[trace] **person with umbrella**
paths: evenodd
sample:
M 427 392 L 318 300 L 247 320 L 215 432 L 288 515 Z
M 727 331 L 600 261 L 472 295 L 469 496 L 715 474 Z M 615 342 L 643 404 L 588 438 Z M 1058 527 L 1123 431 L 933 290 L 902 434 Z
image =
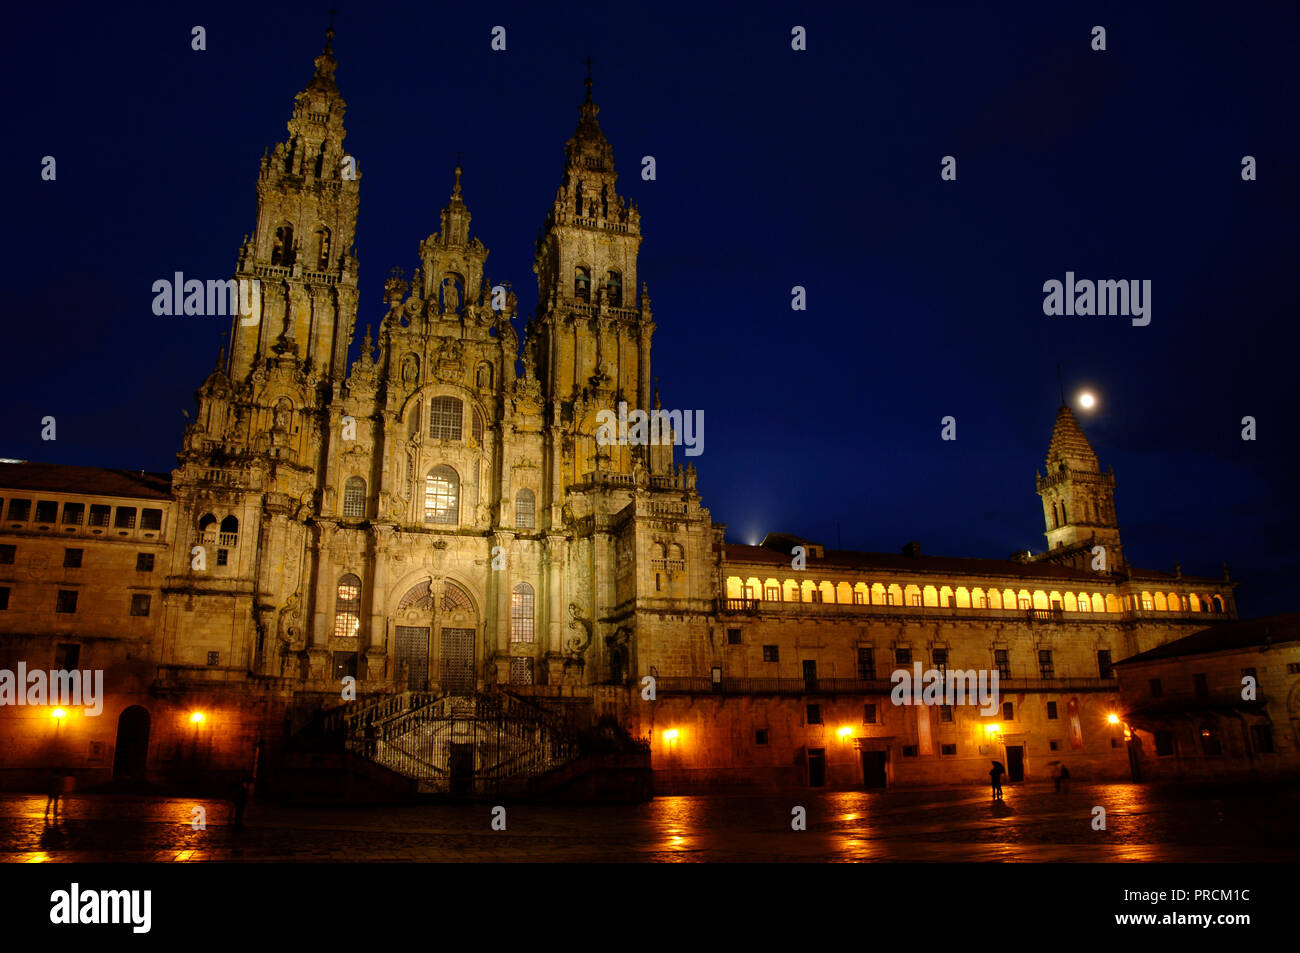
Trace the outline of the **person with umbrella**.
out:
M 994 799 L 1003 799 L 1002 782 L 1002 777 L 1006 772 L 1005 768 L 997 760 L 992 761 L 993 766 L 989 773 L 992 781 L 992 795 Z

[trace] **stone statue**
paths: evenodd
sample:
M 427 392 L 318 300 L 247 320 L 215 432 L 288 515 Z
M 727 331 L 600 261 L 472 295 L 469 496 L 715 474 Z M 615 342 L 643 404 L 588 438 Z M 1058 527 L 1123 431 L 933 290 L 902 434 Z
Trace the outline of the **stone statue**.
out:
M 456 313 L 459 308 L 459 295 L 455 280 L 449 277 L 444 279 L 443 290 L 444 313 Z

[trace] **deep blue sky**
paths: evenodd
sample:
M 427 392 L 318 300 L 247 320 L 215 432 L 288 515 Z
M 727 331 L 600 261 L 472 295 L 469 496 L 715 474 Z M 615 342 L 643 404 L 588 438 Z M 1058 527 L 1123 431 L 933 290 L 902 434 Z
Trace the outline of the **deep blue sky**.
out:
M 534 311 L 533 240 L 560 179 L 563 144 L 576 125 L 586 55 L 595 58 L 595 94 L 627 194 L 644 215 L 640 276 L 649 283 L 657 324 L 653 367 L 668 407 L 705 410 L 705 454 L 697 459 L 705 503 L 737 542 L 781 529 L 851 548 L 893 551 L 912 538 L 933 554 L 1000 557 L 1045 546 L 1035 485 L 1058 404 L 1057 362 L 1070 395 L 1086 384 L 1102 397 L 1099 412 L 1080 418 L 1104 465 L 1114 465 L 1127 556 L 1140 566 L 1217 575 L 1221 560 L 1231 563 L 1244 616 L 1294 609 L 1300 576 L 1295 354 L 1300 217 L 1296 63 L 1300 61 L 1300 8 L 1296 4 L 1090 3 L 817 6 L 753 1 L 721 13 L 692 4 L 364 4 L 342 1 L 335 44 L 350 147 L 363 175 L 358 239 L 363 325 L 380 321 L 382 282 L 395 264 L 411 270 L 419 241 L 435 230 L 459 152 L 474 233 L 490 247 L 489 275 L 515 284 L 523 316 Z M 253 229 L 258 159 L 278 140 L 322 43 L 328 2 L 29 6 L 7 11 L 4 296 L 6 351 L 0 455 L 33 460 L 170 470 L 196 386 L 213 366 L 227 319 L 153 316 L 151 283 L 178 270 L 202 278 L 229 276 L 242 237 Z M 1142 329 L 1119 317 L 1044 317 L 1042 283 L 1070 270 L 1082 277 L 1151 279 L 1154 317 Z M 958 181 L 939 181 L 940 156 L 957 156 Z M 808 312 L 790 311 L 792 285 L 808 287 Z M 507 53 L 488 49 L 493 25 L 507 26 Z M 808 28 L 808 52 L 789 49 L 793 24 Z M 656 156 L 658 181 L 641 182 L 639 158 Z M 58 441 L 41 442 L 39 420 L 56 415 Z M 40 181 L 40 158 L 57 157 L 58 181 Z M 1244 154 L 1258 158 L 1259 181 L 1240 180 Z M 1260 439 L 1242 442 L 1240 418 L 1255 415 Z M 957 417 L 958 441 L 940 441 L 942 416 Z M 192 25 L 207 28 L 207 52 L 190 51 Z M 1089 49 L 1094 24 L 1107 27 L 1107 52 Z

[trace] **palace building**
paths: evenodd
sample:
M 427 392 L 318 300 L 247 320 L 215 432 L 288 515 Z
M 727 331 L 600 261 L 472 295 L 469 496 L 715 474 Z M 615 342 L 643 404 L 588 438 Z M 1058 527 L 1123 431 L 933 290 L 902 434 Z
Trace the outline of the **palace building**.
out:
M 1123 557 L 1114 486 L 1068 407 L 1059 408 L 1037 491 L 1042 499 L 1048 549 L 1003 560 L 928 556 L 912 543 L 896 555 L 828 550 L 816 542 L 773 533 L 760 546 L 732 544 L 700 500 L 694 467 L 675 462 L 673 448 L 597 440 L 600 412 L 660 407 L 649 364 L 656 322 L 638 261 L 641 212 L 619 194 L 612 147 L 600 128 L 590 82 L 535 249 L 539 304 L 518 341 L 515 294 L 488 278 L 488 247 L 471 233 L 470 186 L 457 167 L 437 229 L 419 244 L 415 273 L 390 278 L 350 365 L 361 310 L 354 236 L 363 178 L 348 153 L 331 30 L 310 82 L 295 98 L 287 136 L 260 162 L 255 226 L 240 249 L 235 279 L 254 288 L 251 315 L 234 315 L 228 349 L 195 394 L 198 406 L 170 475 L 15 462 L 0 465 L 0 668 L 104 670 L 107 698 L 100 717 L 38 705 L 0 707 L 0 777 L 25 785 L 55 764 L 91 785 L 118 778 L 161 782 L 286 770 L 306 734 L 347 773 L 410 791 L 542 790 L 583 774 L 583 733 L 599 723 L 648 757 L 658 792 L 803 785 L 839 787 L 985 781 L 990 759 L 1007 763 L 1012 779 L 1041 777 L 1059 760 L 1080 777 L 1129 776 L 1114 663 L 1237 615 L 1230 580 L 1135 569 Z M 998 672 L 997 715 L 969 706 L 893 705 L 890 674 L 914 667 Z

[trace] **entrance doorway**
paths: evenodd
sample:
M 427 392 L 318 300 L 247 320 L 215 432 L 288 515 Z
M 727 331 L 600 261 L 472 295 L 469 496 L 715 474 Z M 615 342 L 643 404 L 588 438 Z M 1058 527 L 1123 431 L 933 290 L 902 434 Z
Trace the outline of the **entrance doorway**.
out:
M 824 787 L 826 782 L 825 748 L 808 748 L 808 759 L 809 787 Z
M 395 663 L 399 674 L 405 665 L 407 676 L 407 689 L 411 691 L 425 691 L 428 686 L 429 627 L 400 626 L 395 627 Z
M 456 694 L 471 694 L 475 688 L 474 657 L 473 645 L 474 641 L 474 630 L 467 628 L 442 628 L 441 633 L 441 685 L 444 690 Z
M 1007 782 L 1012 783 L 1018 783 L 1024 781 L 1024 747 L 1020 745 L 1008 745 L 1006 749 L 1007 761 Z
M 135 704 L 125 709 L 119 717 L 116 740 L 113 774 L 114 778 L 144 779 L 146 773 L 151 719 L 148 710 Z
M 887 775 L 886 770 L 888 751 L 871 751 L 865 750 L 860 752 L 863 777 L 863 788 L 883 788 L 887 786 Z
M 474 768 L 474 745 L 470 743 L 450 743 L 448 768 L 450 793 L 454 795 L 469 795 L 473 793 Z

